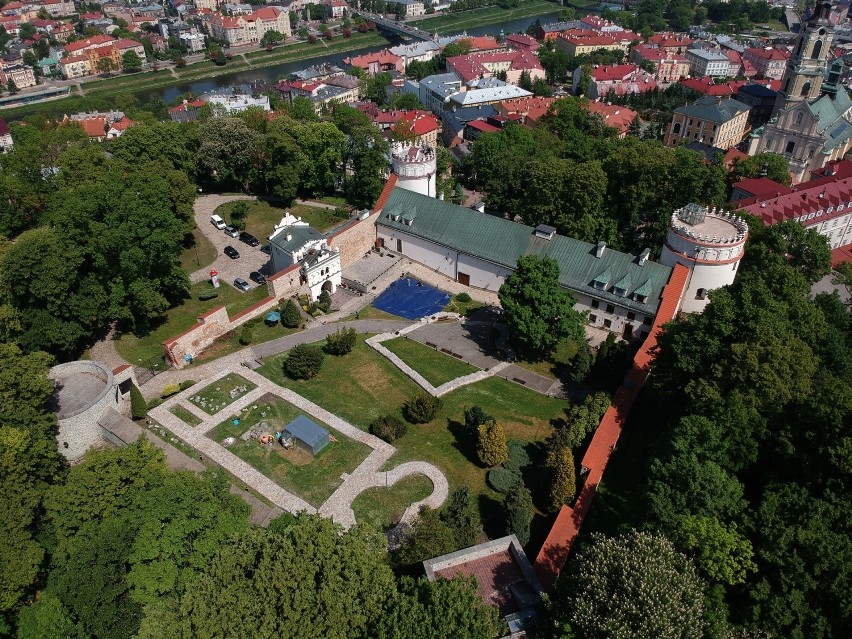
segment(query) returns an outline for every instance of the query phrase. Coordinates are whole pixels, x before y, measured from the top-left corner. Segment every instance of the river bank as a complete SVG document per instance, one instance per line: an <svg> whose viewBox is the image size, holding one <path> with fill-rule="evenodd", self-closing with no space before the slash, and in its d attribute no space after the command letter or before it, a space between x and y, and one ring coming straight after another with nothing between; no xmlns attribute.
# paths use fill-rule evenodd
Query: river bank
<svg viewBox="0 0 852 639"><path fill-rule="evenodd" d="M546 0L529 0L517 7L505 9L494 6L454 13L445 14L437 17L429 17L406 21L411 25L432 33L437 31L443 34L454 34L472 28L491 25L502 22L528 17L533 18L537 16L557 12L562 8L559 3ZM576 0L580 3L588 2L589 6L595 3L587 0Z"/></svg>

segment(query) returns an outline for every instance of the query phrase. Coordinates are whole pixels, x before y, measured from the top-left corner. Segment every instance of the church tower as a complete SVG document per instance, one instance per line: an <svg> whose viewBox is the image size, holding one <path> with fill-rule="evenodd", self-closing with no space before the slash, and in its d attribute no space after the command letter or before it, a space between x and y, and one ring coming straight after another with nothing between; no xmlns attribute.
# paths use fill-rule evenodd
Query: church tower
<svg viewBox="0 0 852 639"><path fill-rule="evenodd" d="M812 16L807 22L802 24L800 34L791 58L788 60L780 91L773 110L773 117L778 115L780 111L787 109L803 101L809 101L819 97L827 66L827 61L830 54L833 37L833 27L830 21L832 2L828 0L817 0Z"/></svg>

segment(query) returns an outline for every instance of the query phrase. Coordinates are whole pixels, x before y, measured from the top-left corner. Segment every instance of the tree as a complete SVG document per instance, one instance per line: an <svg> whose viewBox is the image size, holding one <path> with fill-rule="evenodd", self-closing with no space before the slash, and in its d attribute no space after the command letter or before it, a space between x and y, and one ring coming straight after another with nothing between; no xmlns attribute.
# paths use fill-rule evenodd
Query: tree
<svg viewBox="0 0 852 639"><path fill-rule="evenodd" d="M392 77L390 73L386 72L380 72L369 78L366 83L366 97L371 101L379 105L387 104L388 99L387 89L392 84Z"/></svg>
<svg viewBox="0 0 852 639"><path fill-rule="evenodd" d="M9 78L7 82L7 90L11 96L12 95L17 94L19 90L16 84L12 78Z"/></svg>
<svg viewBox="0 0 852 639"><path fill-rule="evenodd" d="M406 419L413 424L418 424L430 422L435 416L441 407L442 403L440 399L427 393L420 393L406 402L403 407L403 413Z"/></svg>
<svg viewBox="0 0 852 639"><path fill-rule="evenodd" d="M573 296L559 284L559 268L556 261L548 257L540 258L530 255L519 258L516 270L505 280L498 293L507 326L511 337L522 350L534 354L543 354L549 352L563 339L583 339L583 316L573 309Z"/></svg>
<svg viewBox="0 0 852 639"><path fill-rule="evenodd" d="M592 545L580 554L576 561L577 569L570 579L570 594L564 608L559 611L582 636L589 639L618 637L690 638L699 639L704 636L704 585L696 574L695 567L664 538L643 532L634 532L614 539L594 534Z"/></svg>
<svg viewBox="0 0 852 639"><path fill-rule="evenodd" d="M138 635L142 639L168 636L180 639L201 636L226 636L235 632L243 636L327 637L333 639L369 635L383 615L385 604L394 594L396 583L382 553L385 541L381 533L359 525L345 532L328 519L315 515L286 516L267 529L254 528L222 546L203 574L176 598L164 598L150 606Z"/></svg>
<svg viewBox="0 0 852 639"><path fill-rule="evenodd" d="M591 370L594 363L594 356L587 342L584 339L580 344L577 352L568 365L566 373L566 378L570 383L577 384L583 383Z"/></svg>
<svg viewBox="0 0 852 639"><path fill-rule="evenodd" d="M17 639L87 639L85 635L74 622L68 611L57 597L49 592L45 592L33 603L22 608L19 613L17 627Z"/></svg>
<svg viewBox="0 0 852 639"><path fill-rule="evenodd" d="M752 560L753 550L750 541L737 532L736 524L727 527L714 517L700 517L686 514L678 523L673 542L688 552L696 552L694 558L698 568L709 580L731 585L744 583L749 572L754 572L757 568Z"/></svg>
<svg viewBox="0 0 852 639"><path fill-rule="evenodd" d="M641 134L641 122L638 113L631 122L628 129L628 134L635 137L639 137Z"/></svg>
<svg viewBox="0 0 852 639"><path fill-rule="evenodd" d="M458 548L455 533L442 519L439 512L423 506L418 516L403 536L397 555L398 559L402 565L410 565L454 551Z"/></svg>
<svg viewBox="0 0 852 639"><path fill-rule="evenodd" d="M198 129L198 137L200 144L198 152L199 176L201 180L219 188L229 188L238 187L247 193L254 184L259 183L263 170L263 136L246 125L244 121L235 117L213 118L203 123Z"/></svg>
<svg viewBox="0 0 852 639"><path fill-rule="evenodd" d="M110 75L114 71L116 67L115 63L112 58L108 57L101 57L97 63L97 68L98 72L103 74Z"/></svg>
<svg viewBox="0 0 852 639"><path fill-rule="evenodd" d="M398 93L393 95L391 102L391 107L394 109L401 110L424 109L424 106L420 103L416 94L412 93Z"/></svg>
<svg viewBox="0 0 852 639"><path fill-rule="evenodd" d="M521 544L525 545L529 540L531 524L535 513L531 493L522 482L518 482L509 490L504 502L504 508L506 515L506 527L507 533L516 535Z"/></svg>
<svg viewBox="0 0 852 639"><path fill-rule="evenodd" d="M147 414L147 404L141 392L137 386L133 384L130 389L131 407L131 415L134 420L140 420L145 418Z"/></svg>
<svg viewBox="0 0 852 639"><path fill-rule="evenodd" d="M316 376L321 369L324 358L324 352L320 347L307 344L300 344L291 349L283 364L284 372L287 376L293 379L309 379Z"/></svg>
<svg viewBox="0 0 852 639"><path fill-rule="evenodd" d="M456 539L456 546L460 548L466 548L476 545L481 531L481 519L476 499L466 485L453 491L450 495L447 503L441 513L441 519L454 531Z"/></svg>
<svg viewBox="0 0 852 639"><path fill-rule="evenodd" d="M340 356L350 353L356 344L356 332L354 328L350 328L340 327L336 332L329 335L326 342L326 351L333 355Z"/></svg>
<svg viewBox="0 0 852 639"><path fill-rule="evenodd" d="M508 459L508 453L506 437L502 425L501 425L492 420L481 424L477 428L477 456L481 464L487 467L494 467L500 465Z"/></svg>
<svg viewBox="0 0 852 639"><path fill-rule="evenodd" d="M378 418L369 425L369 432L387 442L391 443L406 434L407 428L406 423L392 415L385 415Z"/></svg>
<svg viewBox="0 0 852 639"><path fill-rule="evenodd" d="M535 96L542 97L552 97L552 91L550 87L547 83L543 78L536 78L532 84L532 91Z"/></svg>
<svg viewBox="0 0 852 639"><path fill-rule="evenodd" d="M297 305L292 300L288 300L281 309L281 324L287 328L296 328L300 326L302 322L301 314Z"/></svg>
<svg viewBox="0 0 852 639"><path fill-rule="evenodd" d="M141 70L143 61L135 51L129 50L122 55L122 68L127 73L135 72Z"/></svg>
<svg viewBox="0 0 852 639"><path fill-rule="evenodd" d="M494 421L493 417L485 413L481 407L476 405L464 411L465 428L473 434L480 425L490 421Z"/></svg>
<svg viewBox="0 0 852 639"><path fill-rule="evenodd" d="M518 86L524 90L532 92L534 87L530 72L527 70L523 70L519 78Z"/></svg>
<svg viewBox="0 0 852 639"><path fill-rule="evenodd" d="M231 220L231 224L236 228L240 230L245 230L245 222L250 210L248 201L240 200L234 204L230 214Z"/></svg>
<svg viewBox="0 0 852 639"><path fill-rule="evenodd" d="M261 46L273 45L281 43L284 39L284 36L278 31L273 29L273 30L266 31L260 41Z"/></svg>
<svg viewBox="0 0 852 639"><path fill-rule="evenodd" d="M457 577L450 580L441 578L432 583L423 577L415 581L409 577L403 577L398 592L382 616L376 636L380 639L443 639L449 637L456 637L468 639L489 639L499 634L499 625L494 608L485 605L477 590L477 585L474 577Z"/></svg>
<svg viewBox="0 0 852 639"><path fill-rule="evenodd" d="M791 179L786 158L781 155L773 153L760 153L760 154L736 160L728 178L732 184L746 178L754 178L764 175L771 180L786 185L790 185Z"/></svg>
<svg viewBox="0 0 852 639"><path fill-rule="evenodd" d="M557 512L563 505L568 504L572 501L576 492L576 485L575 464L571 448L564 447L548 455L546 463L552 474L551 484L548 496L548 511Z"/></svg>

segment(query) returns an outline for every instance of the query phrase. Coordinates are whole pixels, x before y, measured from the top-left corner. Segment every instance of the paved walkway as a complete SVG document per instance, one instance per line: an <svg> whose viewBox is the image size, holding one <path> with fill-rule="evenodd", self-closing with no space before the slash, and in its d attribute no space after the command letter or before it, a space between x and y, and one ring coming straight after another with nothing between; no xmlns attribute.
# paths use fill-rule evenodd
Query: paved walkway
<svg viewBox="0 0 852 639"><path fill-rule="evenodd" d="M189 389L170 398L149 412L150 417L263 496L277 507L292 513L304 512L319 512L347 529L356 523L351 504L358 495L368 488L393 485L402 478L422 473L432 481L433 491L428 497L409 506L403 516L403 521L408 522L417 514L421 505L437 508L447 499L449 489L447 480L438 468L425 462L407 462L387 471L379 471L397 450L393 446L366 432L361 430L294 392L279 386L249 369L241 369L239 374L258 386L214 415L208 415L188 399L198 388ZM253 404L266 394L278 396L306 413L327 424L344 436L367 445L372 451L352 473L342 475L343 484L317 509L301 498L284 489L218 443L207 437L206 433L246 407ZM170 409L179 404L203 421L193 428L175 416ZM214 383L232 370L221 370L216 376L208 378L205 385Z"/></svg>

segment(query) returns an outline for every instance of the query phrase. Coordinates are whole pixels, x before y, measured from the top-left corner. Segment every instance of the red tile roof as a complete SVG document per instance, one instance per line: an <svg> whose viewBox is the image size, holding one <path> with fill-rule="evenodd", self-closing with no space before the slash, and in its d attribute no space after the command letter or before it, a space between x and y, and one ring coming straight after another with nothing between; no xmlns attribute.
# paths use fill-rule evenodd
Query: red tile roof
<svg viewBox="0 0 852 639"><path fill-rule="evenodd" d="M741 87L749 83L749 80L729 81L719 84L716 83L712 77L703 77L701 78L691 78L678 81L682 86L696 90L705 95L718 96L736 94Z"/></svg>
<svg viewBox="0 0 852 639"><path fill-rule="evenodd" d="M836 249L832 250L831 259L832 267L835 267L844 262L852 262L852 245L846 245L848 246L843 246Z"/></svg>
<svg viewBox="0 0 852 639"><path fill-rule="evenodd" d="M659 63L664 60L671 60L684 63L687 62L686 58L680 54L667 52L667 50L657 45L651 44L641 44L632 48L644 59L650 61Z"/></svg>
<svg viewBox="0 0 852 639"><path fill-rule="evenodd" d="M391 174L384 187L373 209L374 213L381 211L387 202L397 182L398 178L397 174Z"/></svg>
<svg viewBox="0 0 852 639"><path fill-rule="evenodd" d="M84 130L90 138L95 138L105 137L107 128L107 122L105 117L95 117L82 120L76 121Z"/></svg>
<svg viewBox="0 0 852 639"><path fill-rule="evenodd" d="M537 70L543 73L544 69L536 55L529 51L523 50L511 50L509 51L499 51L469 54L451 57L446 60L447 68L453 70L461 77L464 82L469 82L480 77L489 77L492 73L488 65L493 65L509 63L509 70Z"/></svg>
<svg viewBox="0 0 852 639"><path fill-rule="evenodd" d="M606 125L618 129L621 134L626 133L630 125L638 114L634 111L623 106L606 104L602 102L586 102L583 107L590 112L600 115Z"/></svg>
<svg viewBox="0 0 852 639"><path fill-rule="evenodd" d="M764 48L750 47L744 52L748 55L772 61L787 61L791 56L791 52L774 48Z"/></svg>
<svg viewBox="0 0 852 639"><path fill-rule="evenodd" d="M511 585L525 581L523 574L508 549L507 550L464 562L447 568L435 571L435 575L449 579L453 578L458 575L476 576L478 584L478 592L485 604L497 608L502 618L519 610L518 605L511 591Z"/></svg>
<svg viewBox="0 0 852 639"><path fill-rule="evenodd" d="M534 568L544 588L551 590L579 533L580 529L632 406L648 375L657 343L657 336L663 325L675 317L688 279L689 270L681 264L676 264L669 280L662 293L662 299L651 332L634 358L634 363L620 388L616 391L611 405L604 415L581 462L582 467L588 470L583 486L573 508L563 506L534 563Z"/></svg>
<svg viewBox="0 0 852 639"><path fill-rule="evenodd" d="M676 48L687 47L692 44L693 40L684 34L668 33L659 33L652 36L648 39L648 42L667 48Z"/></svg>
<svg viewBox="0 0 852 639"><path fill-rule="evenodd" d="M483 132L495 132L500 130L499 128L483 120L475 120L468 122L466 126L468 126L476 130Z"/></svg>
<svg viewBox="0 0 852 639"><path fill-rule="evenodd" d="M350 65L362 68L366 68L375 63L381 65L398 63L402 58L392 53L389 50L385 49L378 52L373 52L349 58L344 58L343 62Z"/></svg>
<svg viewBox="0 0 852 639"><path fill-rule="evenodd" d="M616 39L612 36L588 29L572 29L559 34L559 37L577 46L608 46L616 43Z"/></svg>
<svg viewBox="0 0 852 639"><path fill-rule="evenodd" d="M620 65L603 65L592 68L590 73L593 79L597 81L616 81L623 80L638 70L638 66L633 64L622 64Z"/></svg>
<svg viewBox="0 0 852 639"><path fill-rule="evenodd" d="M66 52L71 53L85 50L91 48L102 46L102 45L115 42L117 40L110 36L104 35L97 35L89 38L71 43L64 46L63 48Z"/></svg>
<svg viewBox="0 0 852 639"><path fill-rule="evenodd" d="M775 197L785 194L790 194L793 190L784 185L774 181L766 177L759 177L757 178L749 178L738 181L732 186L735 188L750 194L751 196L760 198Z"/></svg>
<svg viewBox="0 0 852 639"><path fill-rule="evenodd" d="M525 98L516 98L508 100L496 105L499 111L510 116L514 114L520 114L524 116L526 122L535 123L541 117L547 114L556 99L552 97L527 97Z"/></svg>
<svg viewBox="0 0 852 639"><path fill-rule="evenodd" d="M506 36L506 42L511 46L522 49L528 49L534 51L538 50L541 46L539 42L534 38L530 36L521 34L513 34Z"/></svg>
<svg viewBox="0 0 852 639"><path fill-rule="evenodd" d="M471 47L471 52L486 51L503 48L503 44L502 46L494 36L478 36L476 37L467 37L457 40L460 42L465 41L470 43Z"/></svg>

